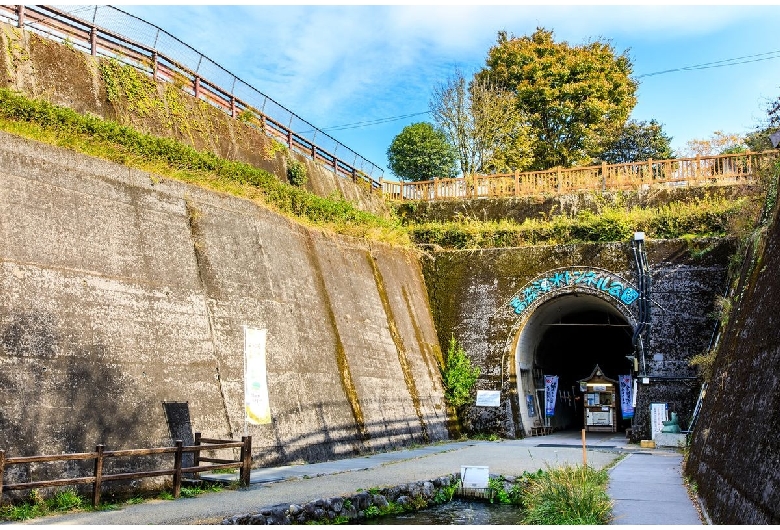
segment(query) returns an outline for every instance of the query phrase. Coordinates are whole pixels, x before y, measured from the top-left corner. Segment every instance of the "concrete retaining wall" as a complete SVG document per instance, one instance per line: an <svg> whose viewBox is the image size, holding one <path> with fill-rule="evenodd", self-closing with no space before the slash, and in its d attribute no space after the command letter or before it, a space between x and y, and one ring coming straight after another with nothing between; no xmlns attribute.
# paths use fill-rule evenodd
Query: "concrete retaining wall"
<svg viewBox="0 0 780 530"><path fill-rule="evenodd" d="M437 361L441 354L418 261L411 252L309 230L248 201L173 182L160 182L148 174L0 133L0 397L4 405L0 423L0 445L8 456L83 451L103 442L110 448L156 446L170 441L162 401L188 402L193 428L209 437L241 437L244 429L243 380L243 326L268 329L267 362L272 424L251 427L256 464L319 460L447 438L446 414Z"/></svg>
<svg viewBox="0 0 780 530"><path fill-rule="evenodd" d="M270 150L272 140L263 133L202 101L198 101L183 92L170 102L166 97L166 84L158 82L156 102L146 101L143 107L121 98L110 102L99 68L100 60L72 48L0 22L0 87L7 87L34 98L41 98L58 105L69 107L80 113L89 113L117 121L153 135L169 137L191 145L200 150L207 150L223 157L248 163L277 175L281 181L287 181L286 170L287 158L284 154ZM341 195L365 210L385 216L387 210L380 194L372 192L365 186L335 175L333 171L300 155L290 155L306 164L308 179L306 186L308 190L325 197L334 194Z"/></svg>

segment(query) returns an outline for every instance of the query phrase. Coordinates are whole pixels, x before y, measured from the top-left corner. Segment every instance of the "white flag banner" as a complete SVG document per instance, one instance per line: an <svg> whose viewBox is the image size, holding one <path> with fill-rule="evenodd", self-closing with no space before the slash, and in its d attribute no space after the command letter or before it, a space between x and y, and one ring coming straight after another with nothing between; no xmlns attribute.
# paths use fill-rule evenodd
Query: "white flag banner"
<svg viewBox="0 0 780 530"><path fill-rule="evenodd" d="M267 330L249 328L245 327L245 342L244 346L245 362L244 382L245 386L245 414L246 422L254 425L258 425L271 423L271 416L267 382L266 359L266 342Z"/></svg>
<svg viewBox="0 0 780 530"><path fill-rule="evenodd" d="M555 406L557 397L558 383L558 376L544 375L545 385L545 416L550 417L554 416Z"/></svg>

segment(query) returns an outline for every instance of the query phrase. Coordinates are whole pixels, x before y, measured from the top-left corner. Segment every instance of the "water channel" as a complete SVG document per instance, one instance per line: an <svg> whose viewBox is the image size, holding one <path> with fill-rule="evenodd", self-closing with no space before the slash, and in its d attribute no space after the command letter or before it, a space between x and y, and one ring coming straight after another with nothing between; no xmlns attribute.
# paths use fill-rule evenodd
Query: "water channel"
<svg viewBox="0 0 780 530"><path fill-rule="evenodd" d="M485 501L462 499L455 499L448 503L429 508L413 513L409 513L387 516L368 520L360 524L375 525L513 525L520 524L520 508L516 506L491 503Z"/></svg>

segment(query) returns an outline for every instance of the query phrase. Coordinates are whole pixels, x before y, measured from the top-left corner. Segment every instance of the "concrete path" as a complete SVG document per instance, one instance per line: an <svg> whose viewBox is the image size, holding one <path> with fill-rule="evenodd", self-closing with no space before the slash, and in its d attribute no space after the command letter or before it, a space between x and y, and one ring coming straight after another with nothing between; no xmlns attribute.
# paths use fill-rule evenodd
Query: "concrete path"
<svg viewBox="0 0 780 530"><path fill-rule="evenodd" d="M546 436L496 442L471 441L450 443L329 462L252 470L250 487L234 491L201 494L197 497L172 501L154 500L112 511L75 513L41 518L25 523L50 525L59 524L94 525L103 524L217 524L227 516L255 512L262 508L283 503L305 503L318 498L352 494L360 490L430 479L447 474L459 472L461 465L489 466L490 473L516 475L560 464L579 464L583 461L580 434L576 432L564 432ZM638 446L628 446L623 435L590 434L587 441L587 457L589 466L602 468L613 462L621 453L638 451ZM636 474L635 483L649 488L651 483L639 478L648 474L642 469L628 473ZM639 454L628 457L640 461L657 457ZM631 524L656 524L654 519L646 523L636 522ZM235 477L222 475L218 477L229 480ZM683 524L670 521L658 524ZM677 481L682 485L678 470Z"/></svg>
<svg viewBox="0 0 780 530"><path fill-rule="evenodd" d="M683 481L681 471L682 457L679 453L658 451L646 451L630 454L616 465L610 472L608 492L614 503L612 524L643 525L698 525L702 524L699 514L689 496Z"/></svg>

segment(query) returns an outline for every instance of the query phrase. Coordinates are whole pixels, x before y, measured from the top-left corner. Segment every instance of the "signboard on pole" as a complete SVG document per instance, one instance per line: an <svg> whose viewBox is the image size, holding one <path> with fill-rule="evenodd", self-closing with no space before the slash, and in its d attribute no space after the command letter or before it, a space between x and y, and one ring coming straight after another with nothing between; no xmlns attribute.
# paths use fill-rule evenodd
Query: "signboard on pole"
<svg viewBox="0 0 780 530"><path fill-rule="evenodd" d="M267 329L257 329L245 327L244 347L245 363L244 375L245 395L245 423L258 425L271 423L271 418L267 379L266 362L266 343Z"/></svg>

